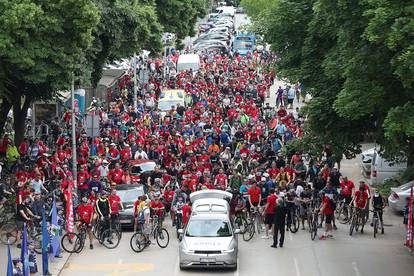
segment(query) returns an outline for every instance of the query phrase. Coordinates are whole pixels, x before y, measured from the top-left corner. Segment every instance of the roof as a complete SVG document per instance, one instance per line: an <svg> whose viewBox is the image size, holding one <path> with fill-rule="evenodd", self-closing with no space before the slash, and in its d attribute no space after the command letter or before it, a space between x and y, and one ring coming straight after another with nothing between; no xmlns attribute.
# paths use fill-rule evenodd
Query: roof
<svg viewBox="0 0 414 276"><path fill-rule="evenodd" d="M203 190L191 193L190 195L190 199L193 204L196 200L205 199L218 199L222 200L226 198L232 199L232 195L231 193L215 189L210 189L212 190Z"/></svg>
<svg viewBox="0 0 414 276"><path fill-rule="evenodd" d="M109 70L104 70L102 77L99 82L98 85L99 87L99 85L107 87L110 87L114 82L125 74L126 70L122 69L107 69Z"/></svg>
<svg viewBox="0 0 414 276"><path fill-rule="evenodd" d="M177 64L184 63L198 63L200 62L200 58L198 54L183 54L185 55L180 55L178 59Z"/></svg>

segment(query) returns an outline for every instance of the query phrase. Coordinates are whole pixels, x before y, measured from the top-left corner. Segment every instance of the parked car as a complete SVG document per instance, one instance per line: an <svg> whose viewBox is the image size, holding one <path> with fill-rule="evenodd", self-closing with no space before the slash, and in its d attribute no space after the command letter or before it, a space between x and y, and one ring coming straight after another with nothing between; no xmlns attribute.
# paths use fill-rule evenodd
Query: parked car
<svg viewBox="0 0 414 276"><path fill-rule="evenodd" d="M373 157L375 152L375 148L371 148L366 150L361 153L362 162L361 165L362 171L365 176L370 176L371 172L371 165Z"/></svg>
<svg viewBox="0 0 414 276"><path fill-rule="evenodd" d="M406 199L410 197L411 186L412 187L414 187L414 181L411 181L398 187L392 188L391 189L391 193L388 199L388 203L389 205L392 209L393 210L397 212L402 212L404 209L407 203Z"/></svg>
<svg viewBox="0 0 414 276"><path fill-rule="evenodd" d="M119 218L120 222L123 227L132 227L134 224L134 203L138 198L140 196L144 195L146 191L145 190L145 185L137 184L139 185L125 184L117 185L116 190L117 188L117 195L120 197L123 209L119 214Z"/></svg>
<svg viewBox="0 0 414 276"><path fill-rule="evenodd" d="M238 237L239 229L235 229L231 222L230 215L230 208L227 200L231 200L232 194L227 192L216 190L203 190L191 194L190 199L192 203L193 212L185 229L180 229L179 260L179 264L181 269L192 267L222 267L237 268L238 242Z"/></svg>
<svg viewBox="0 0 414 276"><path fill-rule="evenodd" d="M157 164L154 161L150 160L132 160L128 162L128 168L131 181L131 183L140 183L141 179L141 175L148 172L152 172Z"/></svg>
<svg viewBox="0 0 414 276"><path fill-rule="evenodd" d="M398 163L388 161L377 152L375 152L373 156L371 167L370 181L373 186L382 184L385 180L391 178L401 172L407 168L407 164L406 162Z"/></svg>

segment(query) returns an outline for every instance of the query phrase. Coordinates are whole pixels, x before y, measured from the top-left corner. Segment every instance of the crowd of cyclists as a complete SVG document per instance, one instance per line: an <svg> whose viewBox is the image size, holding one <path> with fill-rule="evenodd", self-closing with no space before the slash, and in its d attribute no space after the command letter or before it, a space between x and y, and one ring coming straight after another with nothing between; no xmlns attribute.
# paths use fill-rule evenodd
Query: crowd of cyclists
<svg viewBox="0 0 414 276"><path fill-rule="evenodd" d="M0 157L3 161L1 174L0 197L3 212L16 212L15 220L18 232L14 239L19 247L23 223L40 221L42 208L49 209L54 198L65 212L69 196L73 199L74 212L78 227L83 226L88 236L90 249L93 249L93 227L99 223L102 231L111 230L123 205L115 187L121 184L142 184L146 194L136 199L134 206L135 221L134 232L141 228L147 241L151 232L151 219L155 214L162 230L163 218L170 214L172 225L178 229L184 227L191 213L190 194L198 190L209 189L227 190L233 194L230 206L236 221L250 235L249 224L255 219L260 225L255 231L264 230L264 239L269 238L274 229L286 228L295 233L302 223L302 229L311 228L311 217L316 212L319 226L325 221L325 229L320 239L333 238L332 230L337 230L336 219L350 223L354 213L361 217L360 232L364 232L364 224L368 220L370 201L381 222L385 201L379 193L363 182L356 186L335 167L329 145L319 157L309 157L305 152L289 152L286 146L289 141L300 139L306 121L299 108L293 106L293 101L303 101L300 84L276 88L276 104L268 101L275 75L269 68L275 60L271 53L264 51L243 57L237 54L201 53L201 68L199 72L183 71L164 79L161 61L147 59L151 77L138 96L136 107L133 102L133 88L132 77L125 78L116 90L109 94L108 104L95 102L93 107L99 116L100 132L93 140L87 136L81 120L77 120L77 149L72 149L70 135L71 123L69 110L50 124L49 142L27 136L19 146L14 145L12 137L6 134L0 139ZM167 112L160 112L156 104L163 89L183 89L188 97L187 105L178 105ZM142 175L139 180L132 180L126 164L133 160L153 160L157 165L153 171ZM73 179L72 150L77 152L77 187ZM111 249L111 234L97 238ZM2 231L2 242L12 239L9 229L7 238ZM176 61L179 52L168 58ZM114 233L122 231L117 225ZM287 219L280 220L280 213Z"/></svg>

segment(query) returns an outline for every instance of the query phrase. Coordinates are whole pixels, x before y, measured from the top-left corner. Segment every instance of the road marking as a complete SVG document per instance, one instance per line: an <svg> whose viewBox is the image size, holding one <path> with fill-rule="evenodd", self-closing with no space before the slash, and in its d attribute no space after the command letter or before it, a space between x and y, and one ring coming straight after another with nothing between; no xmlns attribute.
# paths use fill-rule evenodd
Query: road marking
<svg viewBox="0 0 414 276"><path fill-rule="evenodd" d="M355 273L356 276L361 276L361 274L357 266L357 263L356 262L352 262L353 269Z"/></svg>
<svg viewBox="0 0 414 276"><path fill-rule="evenodd" d="M298 258L294 257L294 261L296 273L297 276L301 276L301 275L297 259Z"/></svg>
<svg viewBox="0 0 414 276"><path fill-rule="evenodd" d="M239 264L239 256L237 259L237 268L235 272L234 271L234 276L239 276L240 265Z"/></svg>
<svg viewBox="0 0 414 276"><path fill-rule="evenodd" d="M123 271L138 272L142 272L149 271L154 269L154 264L150 263L127 263L123 264L115 263L111 264L105 263L101 263L103 264L68 264L65 269L66 270L79 271L95 271L110 272Z"/></svg>

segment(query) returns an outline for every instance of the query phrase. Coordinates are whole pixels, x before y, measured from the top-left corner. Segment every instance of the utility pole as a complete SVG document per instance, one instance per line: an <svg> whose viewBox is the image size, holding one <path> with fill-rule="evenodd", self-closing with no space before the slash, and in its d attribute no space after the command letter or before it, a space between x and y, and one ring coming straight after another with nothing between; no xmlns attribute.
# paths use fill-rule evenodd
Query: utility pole
<svg viewBox="0 0 414 276"><path fill-rule="evenodd" d="M72 117L71 115L72 123L72 166L73 172L72 170L75 192L77 189L77 157L76 136L76 128L75 107L75 95L74 90L75 92L74 85L74 75L72 79L71 90L71 105Z"/></svg>
<svg viewBox="0 0 414 276"><path fill-rule="evenodd" d="M136 72L137 74L137 68L136 53L134 53L133 64L134 62L133 66L134 82L134 107L136 111L137 109L137 77Z"/></svg>

